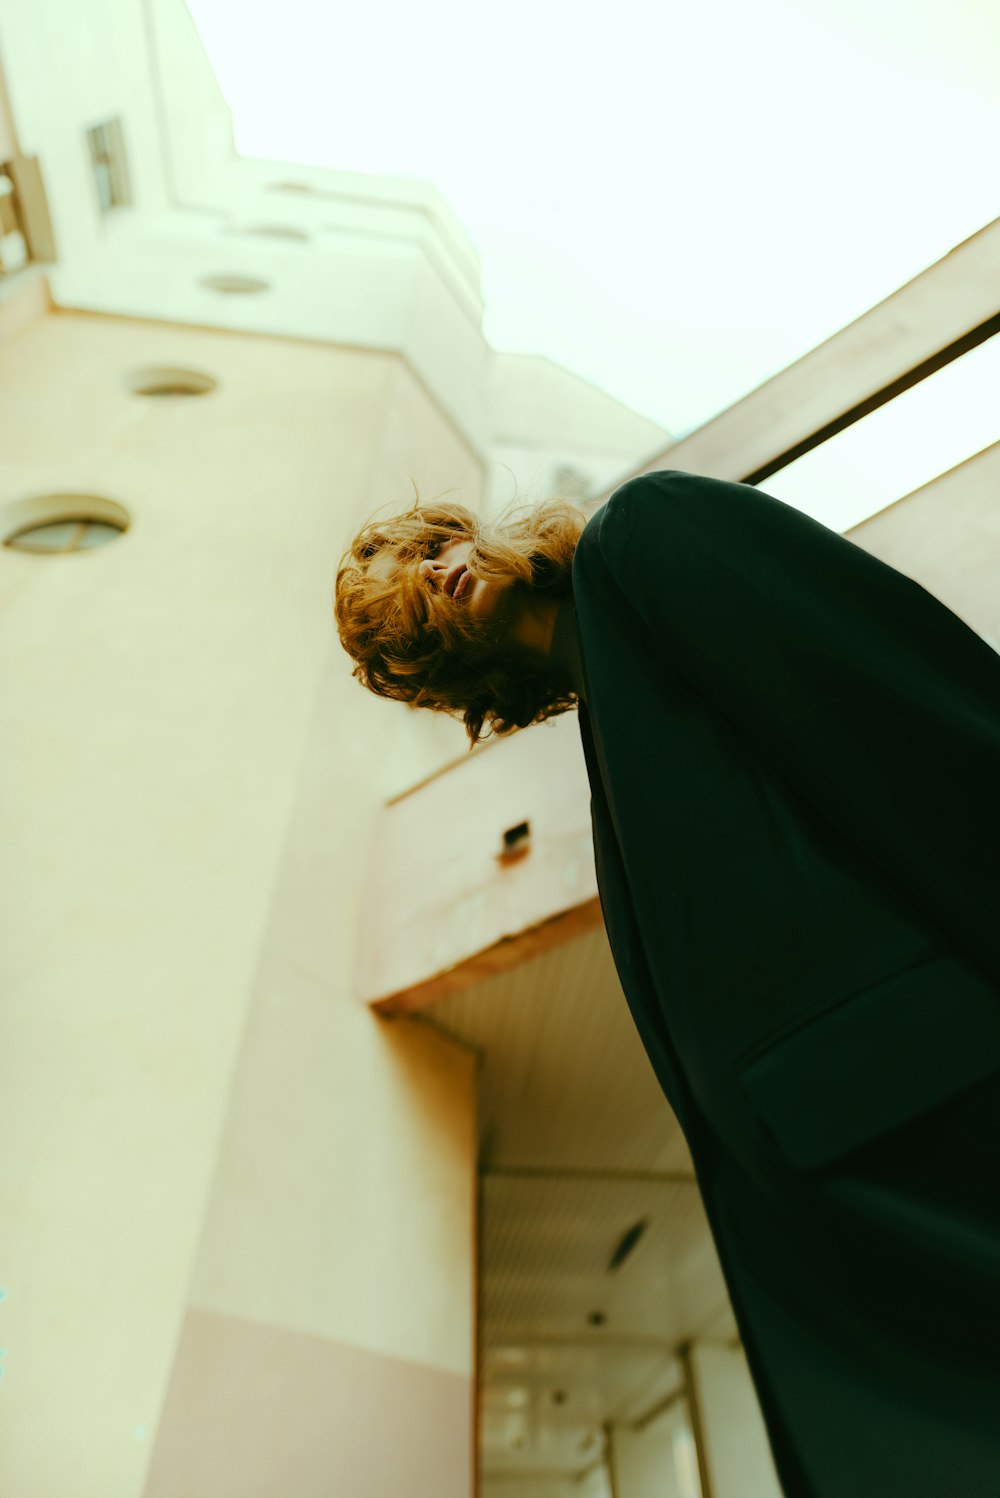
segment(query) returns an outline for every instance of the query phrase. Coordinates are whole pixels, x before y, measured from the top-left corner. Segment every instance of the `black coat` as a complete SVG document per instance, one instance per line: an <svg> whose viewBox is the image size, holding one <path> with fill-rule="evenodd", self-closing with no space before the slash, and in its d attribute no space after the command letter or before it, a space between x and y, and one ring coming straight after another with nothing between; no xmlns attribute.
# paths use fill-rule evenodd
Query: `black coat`
<svg viewBox="0 0 1000 1498"><path fill-rule="evenodd" d="M647 1053L684 1130L787 1498L997 1498L1000 1493L1000 656L923 587L799 511L751 487L667 470L629 481L588 521L573 562L573 594L588 699L578 714L592 793L594 837L602 909L619 976Z"/></svg>

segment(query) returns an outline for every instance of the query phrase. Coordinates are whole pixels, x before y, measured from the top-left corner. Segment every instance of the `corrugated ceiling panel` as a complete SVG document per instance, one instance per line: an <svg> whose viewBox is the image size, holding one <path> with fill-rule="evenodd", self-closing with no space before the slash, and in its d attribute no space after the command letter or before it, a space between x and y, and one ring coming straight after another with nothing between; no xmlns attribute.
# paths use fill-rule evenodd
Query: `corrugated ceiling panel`
<svg viewBox="0 0 1000 1498"><path fill-rule="evenodd" d="M700 1334L726 1301L726 1292L697 1187L693 1184L631 1180L500 1177L487 1176L482 1183L482 1298L484 1345L517 1344L519 1338L556 1341L570 1337L582 1347L622 1341L667 1349ZM613 1252L626 1231L641 1220L649 1223L633 1251L617 1269L608 1269ZM600 1326L590 1325L594 1313L606 1318Z"/></svg>
<svg viewBox="0 0 1000 1498"><path fill-rule="evenodd" d="M480 1159L483 1166L533 1165L554 1168L693 1172L686 1144L644 1052L617 977L604 929L579 938L432 1007L426 1021L476 1047L485 1057L480 1100Z"/></svg>
<svg viewBox="0 0 1000 1498"><path fill-rule="evenodd" d="M677 1344L727 1327L731 1312L684 1138L645 1055L618 980L605 933L601 928L436 1004L421 1019L480 1053L480 1337L481 1457L483 1473L579 1472L599 1449L603 1422L636 1418L678 1385ZM649 1223L632 1252L615 1271L608 1264L625 1231L642 1219ZM589 1320L596 1311L606 1319L599 1326Z"/></svg>

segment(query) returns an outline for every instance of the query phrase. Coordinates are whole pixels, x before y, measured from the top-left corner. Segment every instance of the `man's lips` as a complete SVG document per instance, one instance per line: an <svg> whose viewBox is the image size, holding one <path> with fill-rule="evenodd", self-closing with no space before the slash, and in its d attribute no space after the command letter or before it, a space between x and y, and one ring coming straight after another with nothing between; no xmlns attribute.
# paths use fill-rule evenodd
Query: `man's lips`
<svg viewBox="0 0 1000 1498"><path fill-rule="evenodd" d="M463 564L458 567L447 578L445 582L445 590L454 600L459 598L472 584L473 580L471 575Z"/></svg>

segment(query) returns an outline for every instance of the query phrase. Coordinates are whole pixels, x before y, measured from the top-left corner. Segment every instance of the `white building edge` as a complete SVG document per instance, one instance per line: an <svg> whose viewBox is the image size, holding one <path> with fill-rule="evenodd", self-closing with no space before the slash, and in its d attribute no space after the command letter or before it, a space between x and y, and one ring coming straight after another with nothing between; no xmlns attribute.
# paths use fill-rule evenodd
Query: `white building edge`
<svg viewBox="0 0 1000 1498"><path fill-rule="evenodd" d="M180 0L143 0L126 6L92 3L70 10L52 0L33 6L0 8L11 107L22 152L42 161L56 258L45 270L56 306L393 353L415 374L465 444L485 477L484 507L491 512L517 495L532 500L557 492L593 498L671 440L667 431L547 358L493 351L483 337L479 259L449 205L430 183L246 159L235 155L230 116L190 15ZM110 169L126 205L101 213L84 130L101 126L116 161ZM264 282L256 294L227 294L203 285L204 278L223 276ZM385 476L386 500L412 493L404 475Z"/></svg>

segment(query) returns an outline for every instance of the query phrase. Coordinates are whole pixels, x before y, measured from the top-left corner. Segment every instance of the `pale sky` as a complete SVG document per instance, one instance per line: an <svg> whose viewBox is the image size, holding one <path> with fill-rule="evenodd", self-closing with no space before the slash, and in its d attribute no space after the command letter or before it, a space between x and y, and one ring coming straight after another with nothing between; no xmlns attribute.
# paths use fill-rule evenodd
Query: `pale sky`
<svg viewBox="0 0 1000 1498"><path fill-rule="evenodd" d="M508 0L491 8L462 0L372 0L350 6L295 0L188 0L233 116L237 150L247 156L431 181L465 227L482 261L486 338L498 350L547 355L681 437L813 348L1000 214L1000 7L992 0L716 0L621 0L597 10L564 0Z"/></svg>

